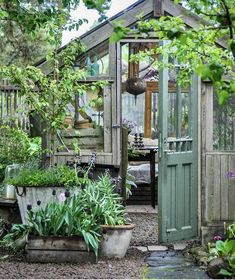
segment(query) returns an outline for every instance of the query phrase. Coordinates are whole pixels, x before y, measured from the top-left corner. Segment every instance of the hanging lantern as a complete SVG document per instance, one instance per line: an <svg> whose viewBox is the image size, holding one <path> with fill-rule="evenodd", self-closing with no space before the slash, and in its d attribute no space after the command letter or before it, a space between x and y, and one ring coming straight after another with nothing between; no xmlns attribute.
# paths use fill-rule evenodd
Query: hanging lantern
<svg viewBox="0 0 235 280"><path fill-rule="evenodd" d="M144 79L137 77L131 77L126 80L126 91L131 94L135 96L137 96L145 92L146 90L146 81Z"/></svg>

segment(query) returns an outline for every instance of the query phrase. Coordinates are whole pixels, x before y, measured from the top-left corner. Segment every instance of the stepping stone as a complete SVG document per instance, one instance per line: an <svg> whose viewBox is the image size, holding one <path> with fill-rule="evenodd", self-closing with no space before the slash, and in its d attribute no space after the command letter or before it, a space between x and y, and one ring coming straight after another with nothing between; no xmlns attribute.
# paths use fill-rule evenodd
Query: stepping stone
<svg viewBox="0 0 235 280"><path fill-rule="evenodd" d="M174 245L173 243L174 250L183 250L187 247L187 243L175 243Z"/></svg>
<svg viewBox="0 0 235 280"><path fill-rule="evenodd" d="M157 245L155 246L148 246L148 250L151 251L165 251L169 249L165 246Z"/></svg>
<svg viewBox="0 0 235 280"><path fill-rule="evenodd" d="M147 252L148 250L148 248L144 246L136 246L135 248L142 252Z"/></svg>
<svg viewBox="0 0 235 280"><path fill-rule="evenodd" d="M146 258L146 261L149 266L148 270L148 274L146 275L146 279L209 279L209 278L205 271L199 267L194 265L192 261L184 256L181 251L156 251L151 253L150 257Z"/></svg>

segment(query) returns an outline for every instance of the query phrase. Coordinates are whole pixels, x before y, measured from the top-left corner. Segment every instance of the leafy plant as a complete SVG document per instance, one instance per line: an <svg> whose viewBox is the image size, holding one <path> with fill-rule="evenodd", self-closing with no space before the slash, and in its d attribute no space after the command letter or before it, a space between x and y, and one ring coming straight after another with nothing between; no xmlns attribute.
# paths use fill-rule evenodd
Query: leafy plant
<svg viewBox="0 0 235 280"><path fill-rule="evenodd" d="M219 273L220 274L224 276L228 276L230 277L235 276L235 248L234 229L235 225L233 224L227 228L227 238L225 241L219 240L216 241L215 246L211 246L211 243L208 244L210 256L209 255L209 260L211 260L217 258L221 258L223 259L225 264L226 264L227 269L221 269Z"/></svg>
<svg viewBox="0 0 235 280"><path fill-rule="evenodd" d="M40 138L29 138L27 134L21 130L16 128L11 128L8 126L1 126L0 129L0 181L2 181L4 177L4 174L6 166L15 163L20 164L24 164L30 161L38 160L41 153Z"/></svg>
<svg viewBox="0 0 235 280"><path fill-rule="evenodd" d="M132 194L131 190L132 186L136 188L137 188L137 186L134 181L135 177L129 173L128 172L127 170L126 185L126 198L129 198L130 194L131 196Z"/></svg>
<svg viewBox="0 0 235 280"><path fill-rule="evenodd" d="M2 244L7 244L11 247L14 243L14 240L24 237L29 234L32 234L38 236L46 236L50 235L55 236L79 236L83 237L88 247L91 246L97 256L98 252L98 247L101 240L101 224L118 225L125 224L126 222L124 215L124 207L121 203L121 198L115 191L115 187L110 176L106 174L102 176L96 181L90 181L80 187L76 187L70 192L67 191L60 194L60 201L55 199L47 204L45 208L40 207L41 202L39 200L36 209L32 209L32 205L28 205L28 225L14 225L11 232L3 238Z"/></svg>
<svg viewBox="0 0 235 280"><path fill-rule="evenodd" d="M18 175L12 178L8 178L4 181L7 183L18 187L38 187L61 186L70 187L76 185L76 175L73 169L72 169L67 166L57 166L52 168L44 169L22 169L18 174Z"/></svg>

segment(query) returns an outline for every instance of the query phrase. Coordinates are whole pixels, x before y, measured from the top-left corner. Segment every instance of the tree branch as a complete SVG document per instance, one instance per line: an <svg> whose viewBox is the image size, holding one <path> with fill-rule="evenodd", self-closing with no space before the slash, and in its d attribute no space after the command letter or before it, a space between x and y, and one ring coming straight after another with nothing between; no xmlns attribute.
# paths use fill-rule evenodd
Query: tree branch
<svg viewBox="0 0 235 280"><path fill-rule="evenodd" d="M228 22L228 26L230 35L230 39L233 39L233 25L231 17L228 6L227 5L225 0L221 0L223 6L225 11Z"/></svg>

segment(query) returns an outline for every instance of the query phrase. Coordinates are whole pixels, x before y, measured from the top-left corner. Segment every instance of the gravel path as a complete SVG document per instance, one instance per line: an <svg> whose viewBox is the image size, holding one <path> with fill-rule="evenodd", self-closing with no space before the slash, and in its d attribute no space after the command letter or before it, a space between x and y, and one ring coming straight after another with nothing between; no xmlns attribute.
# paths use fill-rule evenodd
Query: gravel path
<svg viewBox="0 0 235 280"><path fill-rule="evenodd" d="M154 245L158 244L158 231L157 214L155 213L128 213L129 218L131 219L132 223L136 224L136 227L134 228L131 243L132 246L141 246Z"/></svg>
<svg viewBox="0 0 235 280"><path fill-rule="evenodd" d="M129 249L125 258L119 260L117 259L108 260L106 259L100 259L97 264L88 264L90 263L82 264L58 264L50 263L44 264L32 263L28 263L21 258L17 260L7 261L0 261L0 279L20 279L24 278L29 279L135 279L139 279L144 271L144 267L146 267L146 263L144 263L144 260L148 254L140 252L136 249Z"/></svg>
<svg viewBox="0 0 235 280"><path fill-rule="evenodd" d="M150 254L141 252L135 248L130 248L124 258L119 260L115 259L108 260L100 257L98 263L94 264L85 263L79 264L61 264L49 263L45 264L41 263L28 263L23 259L25 257L13 258L0 261L0 279L20 279L24 278L29 279L94 279L139 279L144 272L144 268L146 267L145 258ZM144 246L157 244L157 215L150 213L129 213L128 215L132 222L136 224L132 237L131 246ZM7 253L0 253L0 257Z"/></svg>

